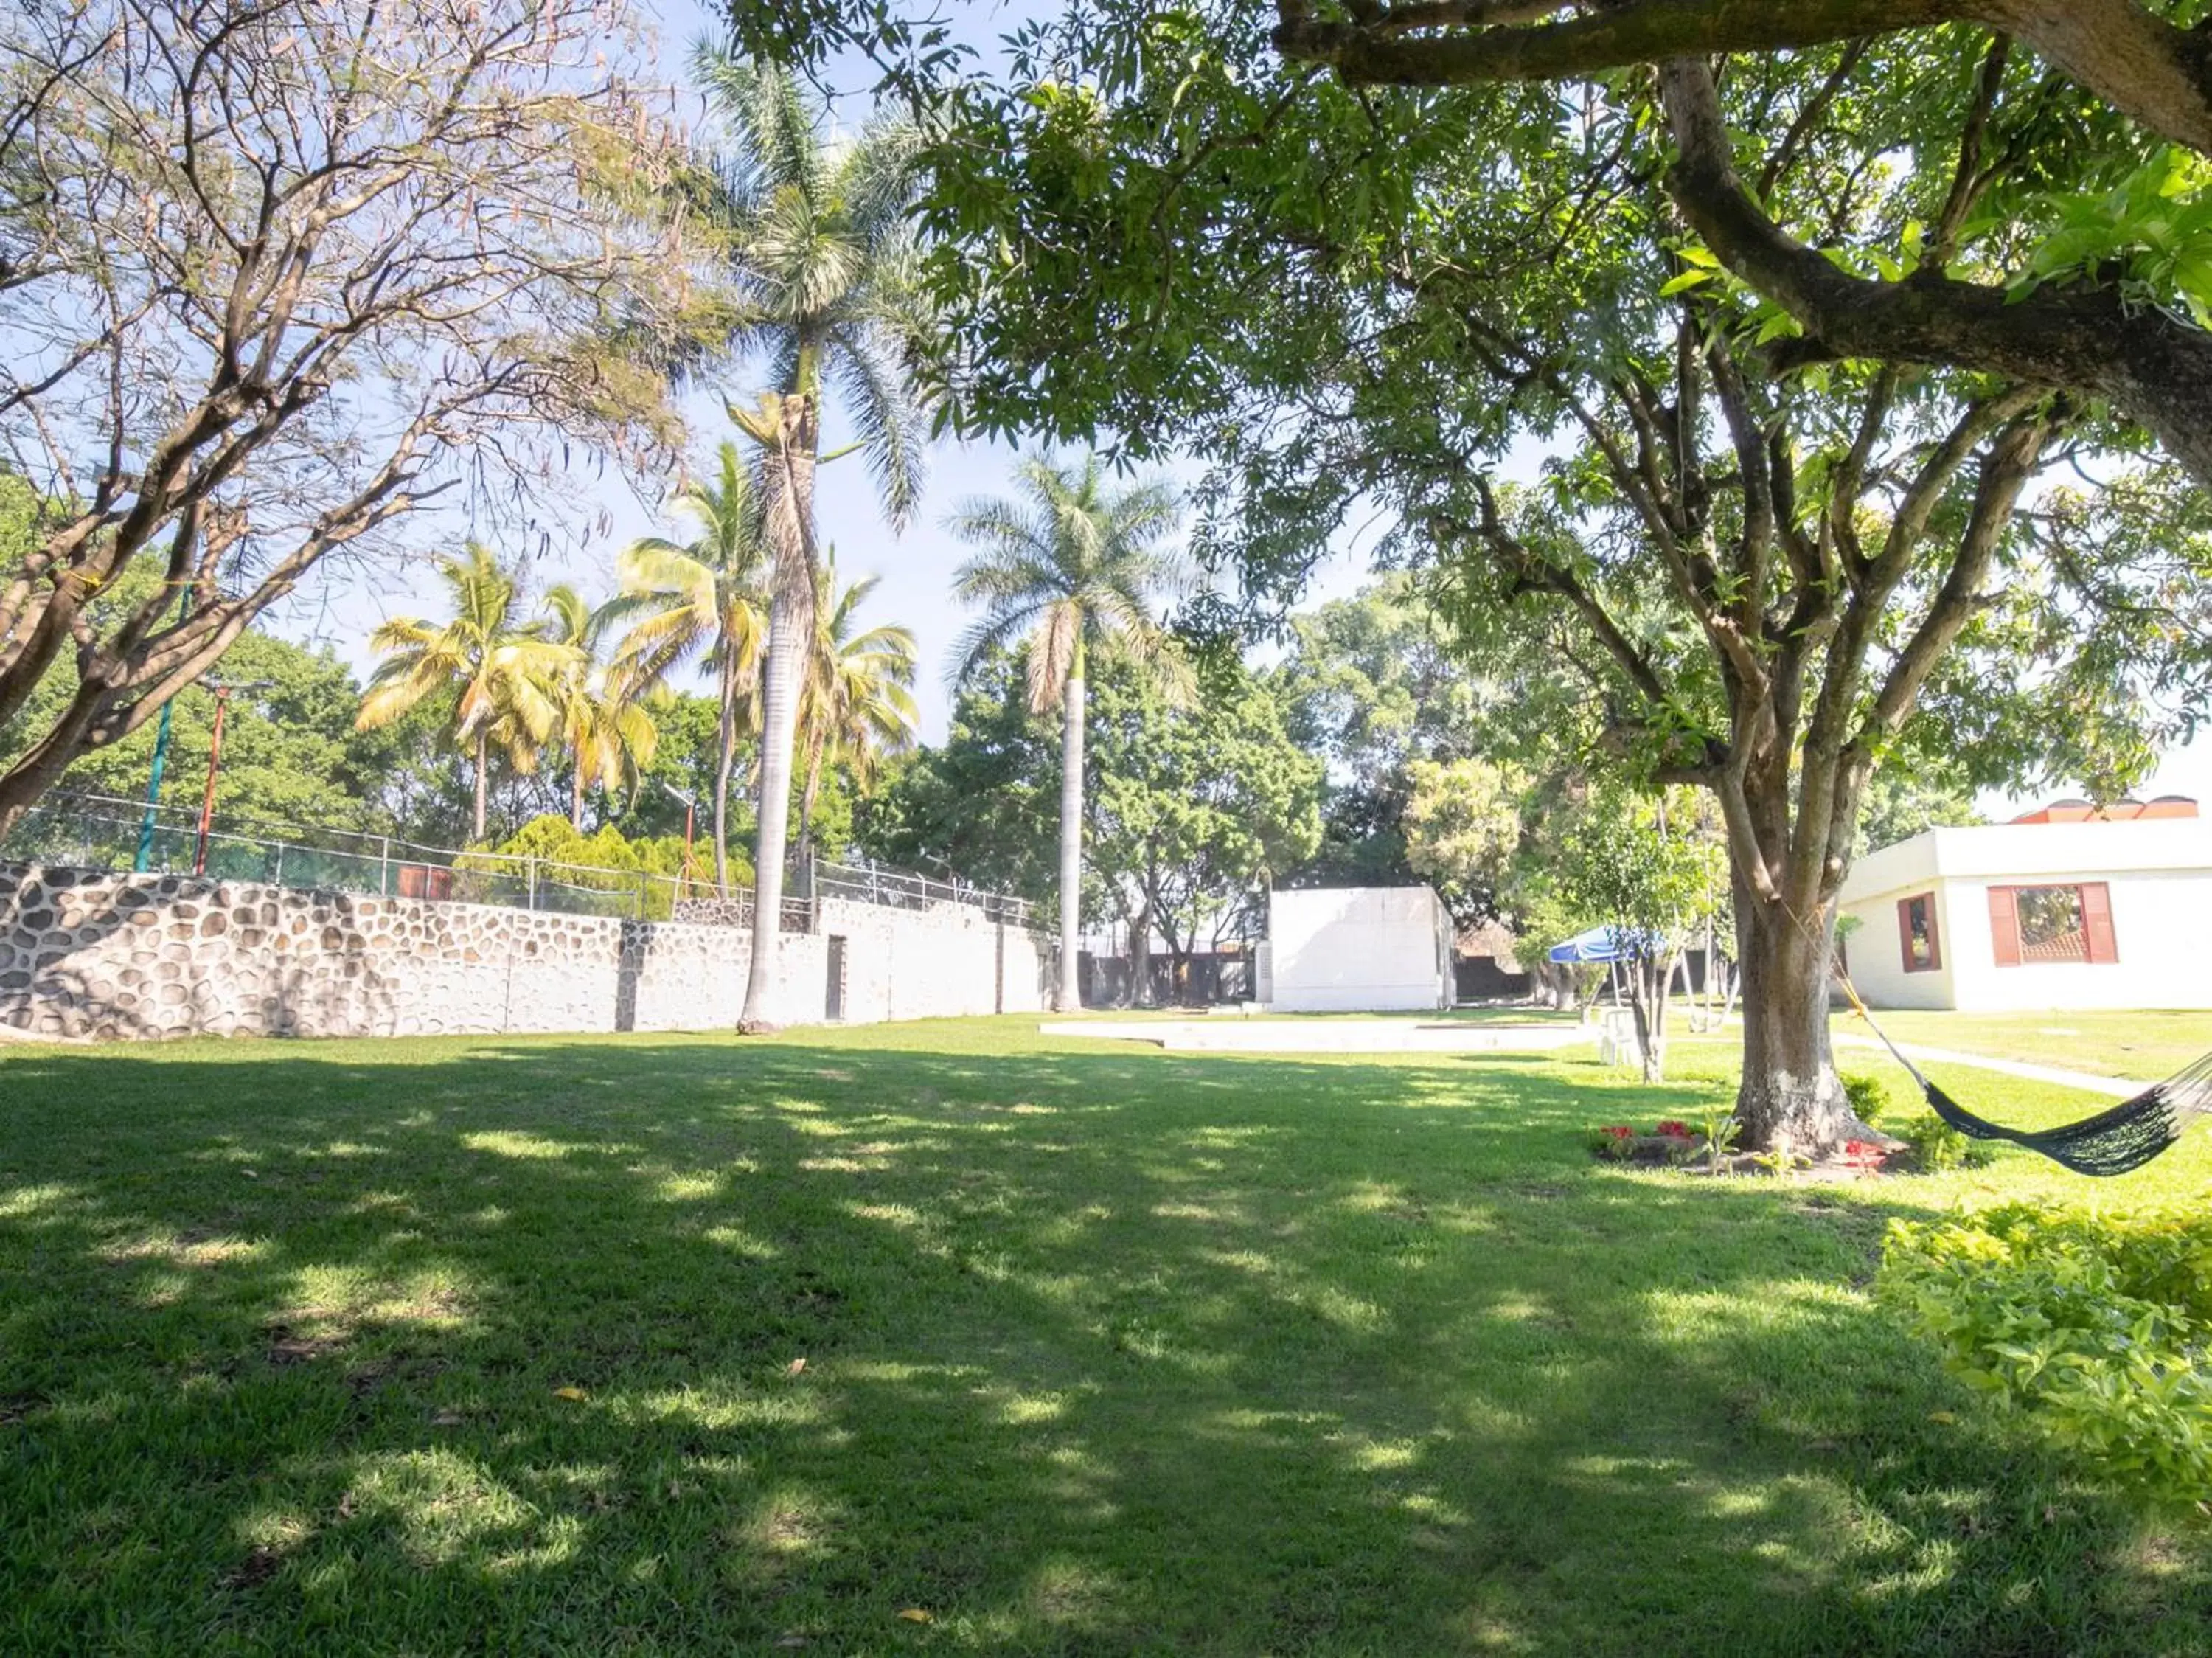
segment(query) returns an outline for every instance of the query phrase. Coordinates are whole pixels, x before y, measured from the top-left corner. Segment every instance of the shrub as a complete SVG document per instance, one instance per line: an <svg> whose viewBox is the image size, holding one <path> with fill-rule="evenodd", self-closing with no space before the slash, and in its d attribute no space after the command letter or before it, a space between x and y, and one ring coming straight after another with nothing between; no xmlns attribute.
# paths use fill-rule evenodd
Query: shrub
<svg viewBox="0 0 2212 1658"><path fill-rule="evenodd" d="M1939 1173L1960 1167L1978 1167L1988 1164L1995 1156L1995 1149L1984 1142L1971 1139L1930 1112L1923 1112L1887 1126L1887 1131L1908 1143L1913 1166L1924 1172Z"/></svg>
<svg viewBox="0 0 2212 1658"><path fill-rule="evenodd" d="M1877 1076L1862 1073L1843 1073L1839 1079L1852 1110L1861 1122L1874 1125L1880 1116L1891 1108L1892 1101L1887 1085Z"/></svg>
<svg viewBox="0 0 2212 1658"><path fill-rule="evenodd" d="M2025 1413L2057 1444L2164 1503L2197 1503L2212 1496L2212 1368L2206 1368L2212 1334L2212 1217L2154 1213L2120 1217L2051 1211L2016 1204L1941 1223L1892 1222L1886 1243L1879 1293L1944 1351L1948 1368L1969 1385Z"/></svg>
<svg viewBox="0 0 2212 1658"><path fill-rule="evenodd" d="M611 824L587 836L578 833L563 815L546 814L531 820L509 839L482 852L465 855L454 862L456 869L513 881L518 860L538 859L550 891L556 887L574 892L608 893L609 913L639 913L647 918L666 919L671 912L675 878L684 872L684 845L680 835L629 840ZM697 847L694 863L711 870L711 853ZM565 907L558 899L545 907Z"/></svg>

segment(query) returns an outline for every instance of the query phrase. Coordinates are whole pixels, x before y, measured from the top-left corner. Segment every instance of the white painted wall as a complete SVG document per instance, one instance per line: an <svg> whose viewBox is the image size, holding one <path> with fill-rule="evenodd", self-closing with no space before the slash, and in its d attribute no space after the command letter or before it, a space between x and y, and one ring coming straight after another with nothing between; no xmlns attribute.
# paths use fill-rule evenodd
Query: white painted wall
<svg viewBox="0 0 2212 1658"><path fill-rule="evenodd" d="M1050 998L1049 947L1040 936L992 920L975 906L948 903L921 909L905 909L830 899L823 900L817 943L823 948L820 972L826 991L826 941L834 936L847 938L844 1022L858 1023L917 1018L1047 1010Z"/></svg>
<svg viewBox="0 0 2212 1658"><path fill-rule="evenodd" d="M2006 1010L2212 1008L2212 820L2167 820L2130 822L1997 826L1934 830L1862 858L1846 881L1839 899L1841 912L1862 917L1846 948L1853 982L1876 1007ZM1987 896L1991 886L2064 884L2101 881L2110 887L2118 960L2110 964L2029 963L2000 968L1995 961ZM1926 891L1936 893L1942 967L1935 972L1905 973L1896 910L1899 900Z"/></svg>
<svg viewBox="0 0 2212 1658"><path fill-rule="evenodd" d="M1270 1003L1279 1012L1442 1010L1453 1003L1452 929L1443 905L1432 890L1426 887L1278 890L1271 894L1267 960Z"/></svg>

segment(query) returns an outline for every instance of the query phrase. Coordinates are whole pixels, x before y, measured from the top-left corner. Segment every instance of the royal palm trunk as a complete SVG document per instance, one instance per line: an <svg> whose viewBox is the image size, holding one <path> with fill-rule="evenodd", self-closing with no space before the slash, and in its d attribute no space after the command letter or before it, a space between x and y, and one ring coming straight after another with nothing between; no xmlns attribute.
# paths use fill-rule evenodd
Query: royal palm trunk
<svg viewBox="0 0 2212 1658"><path fill-rule="evenodd" d="M485 838L488 811L489 735L480 728L476 739L474 758L474 790L472 843L481 842Z"/></svg>
<svg viewBox="0 0 2212 1658"><path fill-rule="evenodd" d="M718 896L727 897L730 888L727 854L727 805L735 753L735 672L726 659L729 653L726 645L718 730L717 768L713 808L713 824L715 887Z"/></svg>
<svg viewBox="0 0 2212 1658"><path fill-rule="evenodd" d="M758 1028L766 1024L769 993L777 971L796 719L801 673L816 631L812 514L818 427L816 397L810 393L791 393L778 399L780 429L769 454L769 528L775 569L763 681L760 789L750 963L740 1027Z"/></svg>
<svg viewBox="0 0 2212 1658"><path fill-rule="evenodd" d="M1081 892L1083 787L1086 706L1086 693L1079 644L1074 668L1066 680L1063 693L1064 728L1060 839L1060 966L1054 1007L1061 1013L1079 1012L1081 1007L1079 948Z"/></svg>

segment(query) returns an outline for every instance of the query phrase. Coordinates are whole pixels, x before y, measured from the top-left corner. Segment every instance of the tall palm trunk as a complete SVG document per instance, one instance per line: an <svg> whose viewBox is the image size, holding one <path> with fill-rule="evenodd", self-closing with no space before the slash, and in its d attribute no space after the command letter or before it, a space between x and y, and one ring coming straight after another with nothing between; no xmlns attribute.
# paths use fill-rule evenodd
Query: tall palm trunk
<svg viewBox="0 0 2212 1658"><path fill-rule="evenodd" d="M489 731L481 727L476 735L474 759L474 793L472 843L480 843L485 838L488 811Z"/></svg>
<svg viewBox="0 0 2212 1658"><path fill-rule="evenodd" d="M1079 943L1081 892L1083 788L1086 705L1085 682L1082 674L1081 646L1079 642L1074 664L1063 690L1064 732L1060 807L1060 972L1054 1008L1064 1014L1081 1011Z"/></svg>
<svg viewBox="0 0 2212 1658"><path fill-rule="evenodd" d="M816 633L813 530L813 489L818 436L817 399L811 390L785 393L778 401L780 429L769 457L770 479L768 528L775 565L763 686L758 824L750 961L739 1028L763 1029L778 956L797 708L801 672Z"/></svg>
<svg viewBox="0 0 2212 1658"><path fill-rule="evenodd" d="M737 682L729 648L726 643L721 677L716 774L712 810L715 886L718 897L727 897L730 888L727 854L727 805L735 753L735 703Z"/></svg>

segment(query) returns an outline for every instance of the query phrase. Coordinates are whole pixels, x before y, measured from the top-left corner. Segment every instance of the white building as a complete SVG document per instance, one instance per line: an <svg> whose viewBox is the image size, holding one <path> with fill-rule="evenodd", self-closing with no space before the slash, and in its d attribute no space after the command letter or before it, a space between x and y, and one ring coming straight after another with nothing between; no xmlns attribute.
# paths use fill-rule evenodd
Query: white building
<svg viewBox="0 0 2212 1658"><path fill-rule="evenodd" d="M1260 951L1258 999L1280 1012L1441 1011L1454 1005L1454 929L1447 911L1431 888L1423 887L1278 890L1270 894L1268 936Z"/></svg>
<svg viewBox="0 0 2212 1658"><path fill-rule="evenodd" d="M2198 818L2195 802L2170 798L2143 806L2127 802L2102 814L2079 802L2048 808L2008 825L1935 829L1860 858L1841 890L1839 911L1859 922L1844 942L1845 965L1862 995L1875 1007L1972 1009L2212 1009L2212 824Z"/></svg>

